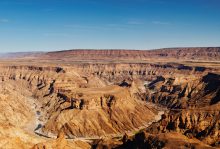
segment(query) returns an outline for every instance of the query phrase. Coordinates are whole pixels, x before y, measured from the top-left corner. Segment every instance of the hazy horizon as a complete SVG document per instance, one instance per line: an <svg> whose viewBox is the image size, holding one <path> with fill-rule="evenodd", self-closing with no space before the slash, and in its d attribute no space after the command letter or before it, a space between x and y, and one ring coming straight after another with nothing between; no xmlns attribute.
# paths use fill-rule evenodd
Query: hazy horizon
<svg viewBox="0 0 220 149"><path fill-rule="evenodd" d="M56 51L73 49L129 49L146 50L177 47L220 47L220 20L219 16L220 12L220 2L217 0L187 0L183 1L179 0L62 0L64 1L56 0L2 0L0 3L0 53L50 51Z"/></svg>
<svg viewBox="0 0 220 149"><path fill-rule="evenodd" d="M80 49L79 48L75 49L77 48L72 49L68 49L54 50L37 51L16 51L8 52L0 51L0 54L9 54L18 53L22 54L23 52L23 54L28 53L40 53L55 52L65 51L78 50L141 50L139 51L143 50L147 50L146 51L150 50L154 50L169 49L175 49L173 50L180 48L178 49L185 48L220 48L220 46L216 46L212 47L169 47L154 49L124 49L126 48L122 49L112 49L108 48L104 49L88 49L84 48Z"/></svg>

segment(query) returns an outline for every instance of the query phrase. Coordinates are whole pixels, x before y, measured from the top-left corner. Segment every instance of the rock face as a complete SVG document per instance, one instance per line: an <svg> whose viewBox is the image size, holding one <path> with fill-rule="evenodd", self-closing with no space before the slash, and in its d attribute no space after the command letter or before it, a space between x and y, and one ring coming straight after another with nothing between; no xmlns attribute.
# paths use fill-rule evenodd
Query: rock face
<svg viewBox="0 0 220 149"><path fill-rule="evenodd" d="M145 148L146 146L150 148L174 147L176 143L183 147L191 148L210 147L212 146L219 147L220 134L219 130L220 126L220 77L219 48L185 48L183 49L170 49L151 51L145 51L99 50L91 51L91 50L42 53L35 55L30 59L31 54L25 55L25 59L18 59L10 61L4 60L0 62L0 148L13 148L17 146L21 148L120 148ZM158 57L157 61L146 61L149 57L153 58ZM182 61L172 62L175 59L182 57ZM194 56L197 61L188 62L188 60L193 60ZM211 59L216 62L203 62ZM161 110L165 112L160 119ZM143 62L134 62L134 58ZM38 63L36 59L42 56ZM158 116L160 120L155 122ZM165 62L163 58L168 58ZM202 58L202 63L198 60Z"/></svg>
<svg viewBox="0 0 220 149"><path fill-rule="evenodd" d="M183 109L188 108L197 108L201 107L210 106L219 103L220 99L219 100L220 94L219 86L220 82L220 75L209 73L207 74L202 77L198 78L198 77L195 78L191 76L182 77L184 76L169 78L159 77L152 82L148 86L147 96L147 100L157 103L161 104L170 108L179 108Z"/></svg>
<svg viewBox="0 0 220 149"><path fill-rule="evenodd" d="M0 119L0 124L4 124L22 126L26 125L24 124L31 120L34 113L30 113L31 109L31 105L32 104L28 103L29 98L25 95L30 95L30 94L27 90L23 90L19 89L19 85L12 81L8 81L10 82L3 82L1 83L0 92L0 98L1 102L0 103L0 114L1 112ZM26 101L28 102L23 102Z"/></svg>

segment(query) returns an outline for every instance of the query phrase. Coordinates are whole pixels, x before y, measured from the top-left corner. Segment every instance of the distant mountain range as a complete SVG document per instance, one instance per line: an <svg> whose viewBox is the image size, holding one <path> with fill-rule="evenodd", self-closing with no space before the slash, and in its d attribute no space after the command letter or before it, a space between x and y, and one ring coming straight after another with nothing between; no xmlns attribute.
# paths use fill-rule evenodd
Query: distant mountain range
<svg viewBox="0 0 220 149"><path fill-rule="evenodd" d="M13 52L11 53L0 53L0 58L4 58L2 59L9 58L21 58L35 56L33 57L43 54L43 52Z"/></svg>
<svg viewBox="0 0 220 149"><path fill-rule="evenodd" d="M148 50L129 50L123 49L125 50L119 49L121 50L115 49L105 49L101 50L91 49L82 49L66 50L62 51L46 52L32 52L14 53L4 54L0 56L2 58L31 58L55 60L59 59L60 60L112 60L141 59L141 60L157 58L164 59L170 58L173 59L194 60L203 60L216 61L220 61L220 47L200 47L192 48L188 47L190 48L168 48L164 49Z"/></svg>

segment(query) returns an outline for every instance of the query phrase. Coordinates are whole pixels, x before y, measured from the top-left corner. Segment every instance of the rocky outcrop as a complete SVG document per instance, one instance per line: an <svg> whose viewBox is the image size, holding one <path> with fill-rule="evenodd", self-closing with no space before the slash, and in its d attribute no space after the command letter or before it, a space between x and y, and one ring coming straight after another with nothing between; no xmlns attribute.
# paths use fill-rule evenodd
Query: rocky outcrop
<svg viewBox="0 0 220 149"><path fill-rule="evenodd" d="M88 143L81 141L67 141L65 138L65 134L63 133L59 133L59 134L56 140L52 140L37 144L32 147L32 149L74 149L72 148L77 149L90 149L91 147Z"/></svg>
<svg viewBox="0 0 220 149"><path fill-rule="evenodd" d="M148 122L153 118L155 114L151 111L147 105L143 103L141 104L134 98L130 94L128 88L123 88L116 86L108 86L108 87L93 89L76 89L69 93L65 93L69 96L67 100L61 98L61 102L59 105L60 108L58 110L51 112L53 113L43 128L44 133L51 132L55 134L61 129L64 129L67 136L71 138L78 137L98 137L106 135L121 135L125 131L131 131L143 125ZM148 115L142 115L142 113L148 111ZM88 117L85 120L84 116Z"/></svg>
<svg viewBox="0 0 220 149"><path fill-rule="evenodd" d="M184 110L177 112L178 111L173 111L169 112L166 116L162 118L160 122L154 124L150 127L147 130L148 133L152 133L154 134L161 133L175 132L174 131L182 134L192 139L192 138L196 138L201 141L212 146L219 146L220 131L219 130L220 125L219 120L220 113L219 112L218 108L212 109L189 110Z"/></svg>
<svg viewBox="0 0 220 149"><path fill-rule="evenodd" d="M164 148L171 149L175 148L179 149L184 148L189 149L193 148L198 149L202 148L207 149L213 149L215 148L208 145L207 145L200 141L196 139L191 139L185 136L178 133L173 132L165 133L152 134L145 132L141 132L134 135L136 136L130 137L125 135L122 140L118 141L119 140L102 140L94 143L93 148L98 149L112 149L110 148L119 149L131 149L129 148L136 149L155 148L161 149Z"/></svg>
<svg viewBox="0 0 220 149"><path fill-rule="evenodd" d="M157 78L147 86L147 100L152 102L161 104L168 107L169 108L177 108L181 109L192 108L203 107L208 106L219 103L220 99L219 100L220 94L220 75L211 73L206 74L202 77L186 76L168 78L160 77Z"/></svg>

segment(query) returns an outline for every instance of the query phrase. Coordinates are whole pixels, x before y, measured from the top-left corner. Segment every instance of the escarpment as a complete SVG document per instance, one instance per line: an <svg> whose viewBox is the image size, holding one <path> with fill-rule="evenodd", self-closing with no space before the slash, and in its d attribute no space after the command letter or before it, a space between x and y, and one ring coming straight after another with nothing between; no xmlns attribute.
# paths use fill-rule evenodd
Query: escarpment
<svg viewBox="0 0 220 149"><path fill-rule="evenodd" d="M38 55L34 54L35 57L43 59L51 59L49 60L58 59L65 59L66 61L77 60L130 60L135 59L142 60L160 58L160 60L165 59L171 59L176 60L180 59L185 60L207 60L218 61L220 58L220 48L218 47L202 47L192 48L188 47L190 48L169 48L165 49L149 50L116 50L118 49L112 50L107 50L109 49L101 50L94 50L96 49L90 50L84 49L76 50L78 49L73 50L59 51L54 52L42 53ZM33 59L33 55L30 54L30 56L27 55L26 57L32 57Z"/></svg>

